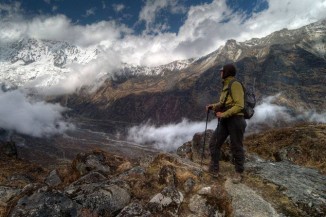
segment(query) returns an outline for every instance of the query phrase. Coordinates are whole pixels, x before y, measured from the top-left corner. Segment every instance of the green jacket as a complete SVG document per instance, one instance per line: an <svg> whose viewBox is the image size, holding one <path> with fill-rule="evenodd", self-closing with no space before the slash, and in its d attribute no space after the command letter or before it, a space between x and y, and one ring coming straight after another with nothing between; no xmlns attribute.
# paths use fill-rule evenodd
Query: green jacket
<svg viewBox="0 0 326 217"><path fill-rule="evenodd" d="M229 93L228 97L225 104L226 111L222 113L222 118L227 118L236 115L243 115L242 111L244 107L244 93L243 88L240 82L236 81L232 83L231 89L231 93ZM213 109L214 111L218 111L223 105L226 95L227 97L228 88L228 84L229 84L231 80L235 79L234 77L230 76L223 80L223 87L222 91L220 95L220 98L218 103L212 104L213 105Z"/></svg>

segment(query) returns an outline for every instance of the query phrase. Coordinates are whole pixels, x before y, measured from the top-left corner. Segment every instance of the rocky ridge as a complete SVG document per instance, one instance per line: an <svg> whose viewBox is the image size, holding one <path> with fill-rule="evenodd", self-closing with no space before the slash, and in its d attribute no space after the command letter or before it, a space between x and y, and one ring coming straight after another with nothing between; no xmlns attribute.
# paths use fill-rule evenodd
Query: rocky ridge
<svg viewBox="0 0 326 217"><path fill-rule="evenodd" d="M200 132L194 135L193 139L179 147L176 153L162 153L149 155L138 160L131 161L124 157L99 150L80 153L70 162L46 169L14 157L12 149L13 144L1 144L1 156L0 165L3 169L0 173L0 216L133 216L220 216L249 216L297 217L306 216L324 216L326 212L326 176L316 169L308 168L285 159L279 160L267 160L248 150L251 142L256 141L251 138L246 138L246 147L248 151L246 158L246 170L243 182L239 184L233 184L230 179L233 172L232 158L227 144L224 145L221 166L221 176L216 179L204 170L209 162L209 152L206 143L203 166L200 165L204 133ZM318 126L308 126L310 131L315 129L318 133ZM213 133L209 130L207 136L207 142ZM319 134L316 139L324 139L323 135Z"/></svg>

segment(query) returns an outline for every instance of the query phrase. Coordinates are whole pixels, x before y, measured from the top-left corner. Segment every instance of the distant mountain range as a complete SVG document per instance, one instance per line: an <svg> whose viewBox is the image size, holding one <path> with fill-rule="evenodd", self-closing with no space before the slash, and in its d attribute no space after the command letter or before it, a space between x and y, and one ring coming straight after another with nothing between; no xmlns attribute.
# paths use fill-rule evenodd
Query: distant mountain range
<svg viewBox="0 0 326 217"><path fill-rule="evenodd" d="M138 122L150 119L159 123L175 122L184 117L194 120L198 120L204 118L203 109L206 103L217 101L220 82L217 71L225 63L234 62L238 69L237 77L246 84L251 83L255 85L257 94L260 100L265 96L282 93L278 103L283 104L294 110L301 109L315 109L321 112L326 106L324 98L326 91L326 19L294 30L283 29L260 39L256 38L243 42L228 40L225 45L213 52L201 58L177 61L157 67L146 67L124 64L116 73L115 79L108 79L97 91L90 93L83 90L77 93L61 97L55 99L72 108L74 113L100 118ZM23 39L20 41L6 45L2 45L0 55L0 82L10 86L20 86L30 83L34 83L40 86L50 86L59 82L71 70L67 66L72 63L86 64L97 58L101 52L96 49L83 49L64 42L60 42L30 39Z"/></svg>

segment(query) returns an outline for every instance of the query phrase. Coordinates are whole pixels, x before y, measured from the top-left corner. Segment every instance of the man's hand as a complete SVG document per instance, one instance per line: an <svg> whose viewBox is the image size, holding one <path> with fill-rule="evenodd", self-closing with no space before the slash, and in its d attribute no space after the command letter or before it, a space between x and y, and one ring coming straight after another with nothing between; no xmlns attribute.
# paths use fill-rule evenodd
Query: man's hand
<svg viewBox="0 0 326 217"><path fill-rule="evenodd" d="M222 118L222 114L224 113L220 112L216 112L216 114L215 114L217 118Z"/></svg>
<svg viewBox="0 0 326 217"><path fill-rule="evenodd" d="M206 105L206 113L208 110L212 110L213 109L213 105L209 104L210 105Z"/></svg>

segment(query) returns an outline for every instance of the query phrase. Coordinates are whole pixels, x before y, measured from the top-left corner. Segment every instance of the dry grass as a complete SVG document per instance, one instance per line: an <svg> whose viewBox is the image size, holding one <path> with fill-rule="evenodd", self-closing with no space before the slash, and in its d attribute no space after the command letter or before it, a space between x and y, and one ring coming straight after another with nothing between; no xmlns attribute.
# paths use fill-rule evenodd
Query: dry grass
<svg viewBox="0 0 326 217"><path fill-rule="evenodd" d="M314 168L326 175L326 151L325 147L326 141L326 124L310 124L308 125L299 125L282 129L277 129L258 134L247 136L244 143L248 151L256 153L264 159L277 160L277 157L282 150L286 149L287 151L286 157L290 160L299 165L311 168Z"/></svg>
<svg viewBox="0 0 326 217"><path fill-rule="evenodd" d="M43 182L47 175L48 175L49 171L36 164L20 159L12 158L14 157L9 157L1 153L0 154L0 186L6 186L15 188L19 188L21 189L31 182L35 183L39 183ZM0 217L8 216L9 212L12 207L22 195L20 195L10 199L7 203L0 204Z"/></svg>
<svg viewBox="0 0 326 217"><path fill-rule="evenodd" d="M16 175L20 175L24 176L34 182L43 182L47 175L49 171L36 164L31 163L23 160L5 156L6 155L1 155L0 158L0 185L4 185L5 186L23 188L27 183L28 185L27 180L25 181L20 179L14 180L10 180L10 177L12 177Z"/></svg>

